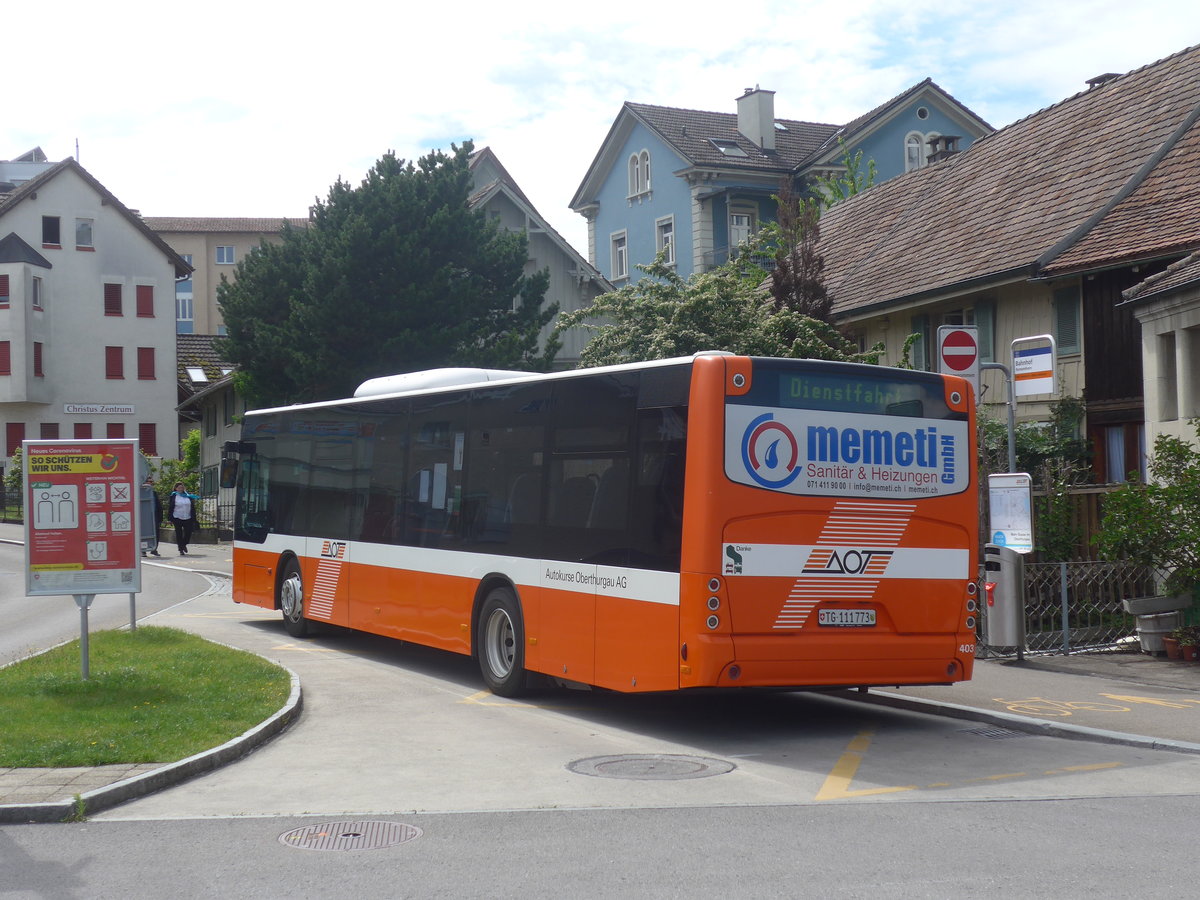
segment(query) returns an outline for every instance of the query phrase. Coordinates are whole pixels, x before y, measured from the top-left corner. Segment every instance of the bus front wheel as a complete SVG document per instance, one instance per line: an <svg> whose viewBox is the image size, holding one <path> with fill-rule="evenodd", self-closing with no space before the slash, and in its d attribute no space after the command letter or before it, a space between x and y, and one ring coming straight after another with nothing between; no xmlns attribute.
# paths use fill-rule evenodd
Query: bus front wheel
<svg viewBox="0 0 1200 900"><path fill-rule="evenodd" d="M279 590L279 606L282 612L284 627L289 634L295 637L304 637L310 635L310 624L304 617L303 586L299 564L293 558L285 564Z"/></svg>
<svg viewBox="0 0 1200 900"><path fill-rule="evenodd" d="M477 626L478 659L483 680L490 691L500 696L511 697L519 695L525 687L523 620L519 603L513 591L506 587L496 587L489 591L481 608Z"/></svg>

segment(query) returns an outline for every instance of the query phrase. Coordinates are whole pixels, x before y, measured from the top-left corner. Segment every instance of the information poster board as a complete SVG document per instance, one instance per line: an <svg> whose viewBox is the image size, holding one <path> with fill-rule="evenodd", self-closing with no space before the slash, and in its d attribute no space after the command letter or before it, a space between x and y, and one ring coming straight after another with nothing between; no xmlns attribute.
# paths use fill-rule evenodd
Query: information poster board
<svg viewBox="0 0 1200 900"><path fill-rule="evenodd" d="M139 475L137 442L133 440L94 440L64 441L39 440L23 442L23 464L26 547L26 595L81 595L141 592L138 508Z"/></svg>
<svg viewBox="0 0 1200 900"><path fill-rule="evenodd" d="M1033 552L1033 542L1032 505L1031 500L1032 478L1026 473L989 474L990 543L1009 548L1021 554Z"/></svg>

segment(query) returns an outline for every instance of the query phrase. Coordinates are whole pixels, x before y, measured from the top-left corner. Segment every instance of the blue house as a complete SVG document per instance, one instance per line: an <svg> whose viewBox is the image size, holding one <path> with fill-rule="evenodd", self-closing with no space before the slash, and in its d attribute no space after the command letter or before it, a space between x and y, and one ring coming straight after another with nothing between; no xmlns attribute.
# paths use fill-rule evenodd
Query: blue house
<svg viewBox="0 0 1200 900"><path fill-rule="evenodd" d="M750 88L737 100L737 113L718 113L625 102L569 206L588 220L588 254L590 262L617 287L642 277L636 265L649 263L661 249L682 278L711 269L727 260L730 252L776 214L773 199L784 179L792 179L799 193L813 176L839 172L846 149L876 163L876 181L883 181L955 153L994 129L930 80L926 80L846 125L820 124L775 118L773 91Z"/></svg>

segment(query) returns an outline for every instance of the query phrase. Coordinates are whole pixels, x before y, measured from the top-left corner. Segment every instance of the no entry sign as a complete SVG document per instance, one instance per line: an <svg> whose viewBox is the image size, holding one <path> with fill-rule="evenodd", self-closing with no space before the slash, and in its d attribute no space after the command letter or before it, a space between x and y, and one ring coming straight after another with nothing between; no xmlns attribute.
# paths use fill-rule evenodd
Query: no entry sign
<svg viewBox="0 0 1200 900"><path fill-rule="evenodd" d="M971 384L977 399L979 394L979 351L977 330L976 326L944 326L938 328L938 350L939 372L943 374L953 374L966 378Z"/></svg>

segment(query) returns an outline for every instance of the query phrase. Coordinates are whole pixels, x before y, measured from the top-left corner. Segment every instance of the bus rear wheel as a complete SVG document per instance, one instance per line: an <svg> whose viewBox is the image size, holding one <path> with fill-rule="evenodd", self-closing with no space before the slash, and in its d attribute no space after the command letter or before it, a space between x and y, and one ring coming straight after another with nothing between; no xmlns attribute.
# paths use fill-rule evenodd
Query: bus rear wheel
<svg viewBox="0 0 1200 900"><path fill-rule="evenodd" d="M496 587L489 591L481 608L477 624L477 655L483 680L490 691L500 696L513 697L523 692L525 685L523 620L519 603L513 591L506 587Z"/></svg>
<svg viewBox="0 0 1200 900"><path fill-rule="evenodd" d="M279 607L282 613L284 626L287 632L294 637L307 637L311 632L310 623L304 617L304 601L303 584L299 564L295 559L291 559L285 565L279 589Z"/></svg>

